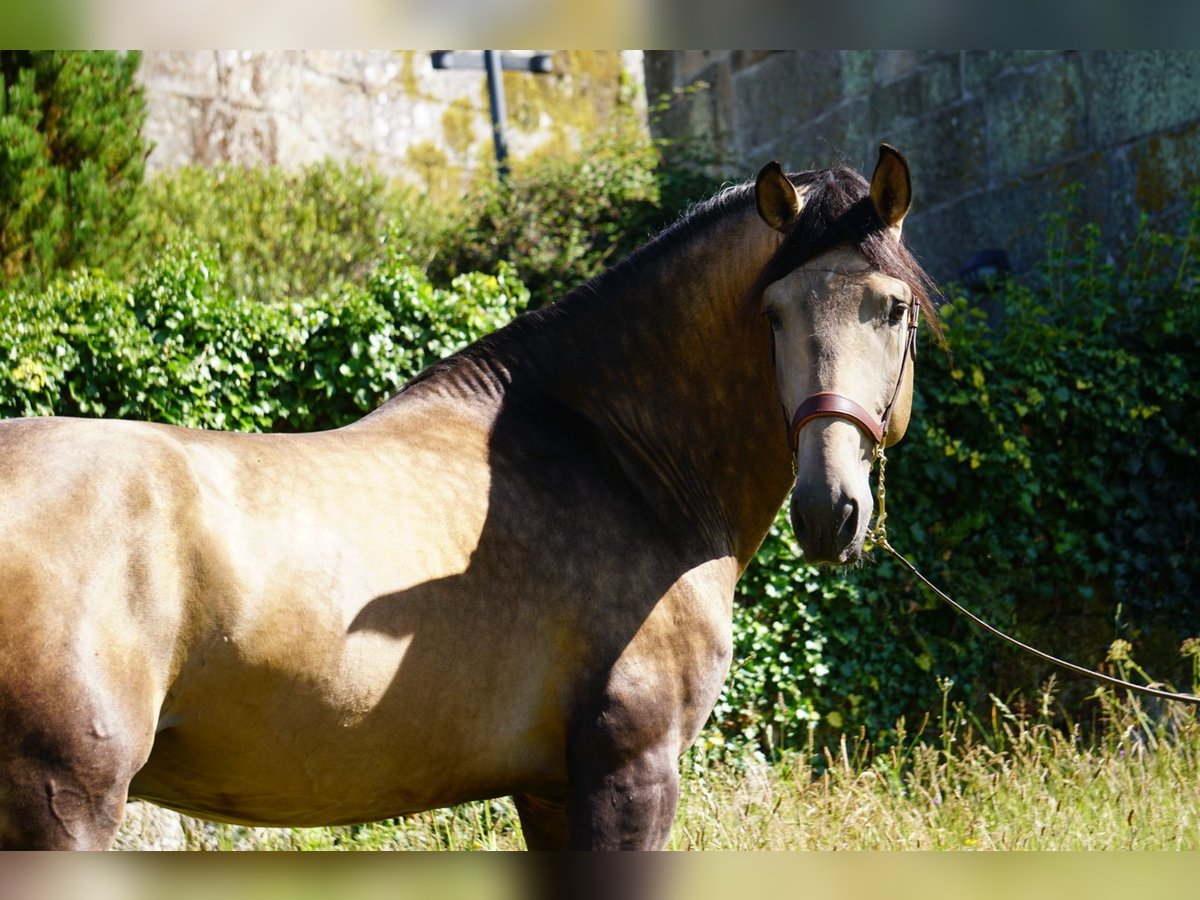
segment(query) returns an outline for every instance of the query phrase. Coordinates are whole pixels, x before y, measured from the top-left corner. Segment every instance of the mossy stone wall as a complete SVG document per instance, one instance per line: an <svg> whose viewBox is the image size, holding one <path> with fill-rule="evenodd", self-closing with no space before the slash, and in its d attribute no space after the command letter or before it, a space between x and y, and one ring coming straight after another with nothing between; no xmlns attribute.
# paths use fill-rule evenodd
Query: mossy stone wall
<svg viewBox="0 0 1200 900"><path fill-rule="evenodd" d="M1061 207L1060 189L1073 181L1084 184L1080 216L1098 223L1113 240L1131 233L1140 209L1166 225L1187 208L1187 193L1200 177L1200 51L664 51L645 54L646 88L651 100L676 92L667 112L651 125L660 136L708 135L729 158L732 176L750 178L765 161L776 159L792 170L845 162L869 174L880 141L896 145L912 163L917 201L905 229L914 248L937 278L953 278L970 255L989 246L1007 250L1017 271L1025 270L1043 253L1043 214ZM678 90L705 82L704 90Z"/></svg>
<svg viewBox="0 0 1200 900"><path fill-rule="evenodd" d="M305 51L147 51L140 72L149 110L145 133L155 146L146 163L150 172L186 165L225 162L293 168L329 158L371 167L439 195L460 193L472 175L494 165L486 76L481 70L433 70L430 53L421 51ZM601 129L620 105L644 108L640 51L562 51L554 54L551 74L504 73L510 153L517 159L562 151Z"/></svg>

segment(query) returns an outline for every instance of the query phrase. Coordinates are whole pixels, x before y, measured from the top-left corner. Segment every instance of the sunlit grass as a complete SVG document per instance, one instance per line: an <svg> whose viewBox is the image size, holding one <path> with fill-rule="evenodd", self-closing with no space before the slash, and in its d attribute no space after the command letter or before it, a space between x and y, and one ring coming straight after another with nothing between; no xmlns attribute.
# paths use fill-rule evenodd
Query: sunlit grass
<svg viewBox="0 0 1200 900"><path fill-rule="evenodd" d="M1034 713L1018 714L996 698L985 722L947 701L927 733L910 737L900 722L899 739L884 750L845 736L838 746L813 754L793 754L771 763L729 756L720 761L695 752L684 759L681 803L668 848L680 850L974 849L985 850L1200 849L1200 723L1193 709L1172 705L1152 718L1139 702L1097 693L1102 725L1087 739L1079 726L1051 722L1052 694L1048 687ZM512 802L503 798L361 826L302 829L255 829L182 820L182 845L192 849L371 850L510 850L524 847ZM120 845L133 849L142 845L132 826L126 826Z"/></svg>
<svg viewBox="0 0 1200 900"><path fill-rule="evenodd" d="M1103 849L1200 849L1200 815L1195 800L1200 783L1200 728L1193 712L1175 713L1149 731L1134 707L1123 707L1100 740L1084 743L1077 729L1059 730L1046 722L1019 718L997 702L996 729L986 734L957 715L934 743L916 739L875 754L867 745L846 740L834 751L824 753L825 770L818 776L807 762L797 758L769 767L750 768L693 761L671 845L675 849L787 850L876 849L1094 850Z"/></svg>

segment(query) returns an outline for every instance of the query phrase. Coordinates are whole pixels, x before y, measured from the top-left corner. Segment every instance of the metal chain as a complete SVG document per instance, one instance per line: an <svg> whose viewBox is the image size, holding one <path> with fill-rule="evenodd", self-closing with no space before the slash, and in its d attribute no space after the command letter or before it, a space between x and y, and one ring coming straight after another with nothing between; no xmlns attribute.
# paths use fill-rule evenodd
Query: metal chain
<svg viewBox="0 0 1200 900"><path fill-rule="evenodd" d="M877 478L876 495L876 513L874 522L867 530L866 539L872 543L884 547L887 543L886 518L887 520L885 476L887 459L885 453L884 443L882 439L876 446L872 458L870 467L874 468L877 462L879 469Z"/></svg>

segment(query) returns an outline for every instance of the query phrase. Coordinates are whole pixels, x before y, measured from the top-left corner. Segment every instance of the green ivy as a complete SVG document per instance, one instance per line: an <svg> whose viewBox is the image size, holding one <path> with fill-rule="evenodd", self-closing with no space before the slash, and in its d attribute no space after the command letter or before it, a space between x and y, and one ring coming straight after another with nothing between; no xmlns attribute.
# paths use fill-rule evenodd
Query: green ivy
<svg viewBox="0 0 1200 900"><path fill-rule="evenodd" d="M1200 402L1200 192L1188 223L1178 234L1155 231L1144 222L1129 246L1107 247L1097 227L1075 223L1072 193L1047 224L1047 256L1031 278L1007 283L984 299L951 286L942 313L949 348L921 347L913 423L904 442L889 452L888 485L890 540L940 584L991 622L1050 651L1089 666L1101 665L1112 639L1130 639L1137 659L1156 677L1187 686L1190 671L1178 648L1200 630L1200 472L1194 415ZM901 715L914 727L942 696L938 678L953 678L961 695L984 702L990 694L1033 693L1053 669L1007 649L934 600L889 558L843 574L805 566L781 516L739 588L734 671L712 721L723 740L752 741L759 748L806 745L810 725L821 739L847 728L885 739ZM1090 682L1067 679L1065 700L1076 704L1092 692Z"/></svg>

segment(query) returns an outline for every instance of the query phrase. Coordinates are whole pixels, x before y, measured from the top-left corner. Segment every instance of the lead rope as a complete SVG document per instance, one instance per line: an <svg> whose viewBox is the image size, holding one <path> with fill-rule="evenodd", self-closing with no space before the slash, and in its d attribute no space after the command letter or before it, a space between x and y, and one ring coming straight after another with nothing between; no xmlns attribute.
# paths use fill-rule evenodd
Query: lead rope
<svg viewBox="0 0 1200 900"><path fill-rule="evenodd" d="M987 631L1022 650L1047 662L1092 679L1129 690L1168 700L1200 705L1200 697L1189 694L1175 693L1136 684L1060 659L1016 639L988 623L957 602L936 586L905 557L890 544L886 532L885 481L886 459L883 440L877 444L872 460L872 465L878 462L879 468L876 491L876 501L877 511L874 523L867 530L867 540L886 551L897 560L923 583L926 587L960 613Z"/></svg>

